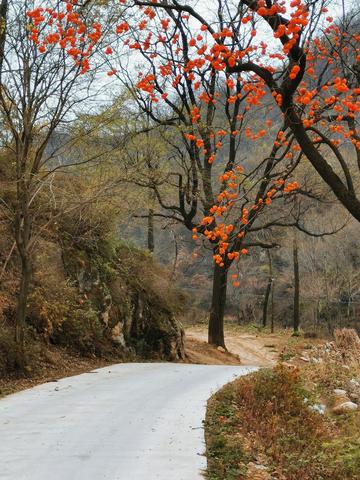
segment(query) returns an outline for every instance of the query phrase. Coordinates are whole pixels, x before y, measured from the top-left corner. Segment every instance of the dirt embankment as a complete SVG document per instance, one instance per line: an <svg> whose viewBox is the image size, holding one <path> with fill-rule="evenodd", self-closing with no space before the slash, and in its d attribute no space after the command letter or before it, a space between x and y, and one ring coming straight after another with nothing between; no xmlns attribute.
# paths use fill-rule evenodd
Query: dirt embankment
<svg viewBox="0 0 360 480"><path fill-rule="evenodd" d="M48 382L55 382L62 378L81 374L115 363L117 359L109 360L93 357L88 358L73 354L62 348L52 346L48 346L39 356L38 361L38 372L29 373L29 377L19 378L0 378L0 398L7 395Z"/></svg>
<svg viewBox="0 0 360 480"><path fill-rule="evenodd" d="M263 334L259 335L250 333L241 333L231 328L227 329L225 335L228 352L223 352L207 344L207 334L205 326L194 326L186 329L185 347L188 361L192 363L223 364L243 364L255 366L271 366L275 365L285 343L287 338L283 335L273 334Z"/></svg>

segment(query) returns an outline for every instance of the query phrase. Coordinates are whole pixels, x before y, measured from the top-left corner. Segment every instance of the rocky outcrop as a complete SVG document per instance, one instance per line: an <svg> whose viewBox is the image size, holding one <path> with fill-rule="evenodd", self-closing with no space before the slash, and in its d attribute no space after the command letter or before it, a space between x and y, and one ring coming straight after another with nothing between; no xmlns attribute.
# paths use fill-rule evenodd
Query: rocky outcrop
<svg viewBox="0 0 360 480"><path fill-rule="evenodd" d="M112 303L110 308L107 312L107 325L110 329L113 341L133 350L136 354L146 358L154 358L172 360L184 359L184 333L183 328L172 309L165 303L159 302L159 298L153 297L145 290L140 289L136 290L120 277L109 286Z"/></svg>
<svg viewBox="0 0 360 480"><path fill-rule="evenodd" d="M176 317L180 312L184 298L169 282L166 271L155 262L152 257L145 252L130 246L119 244L114 248L105 248L106 255L69 244L61 249L56 242L43 242L36 264L35 286L29 311L29 321L43 336L53 342L80 348L82 353L96 354L104 349L108 350L110 346L127 357L140 356L144 358L174 361L184 358L184 329ZM48 273L48 264L56 266ZM92 334L97 345L92 346Z"/></svg>

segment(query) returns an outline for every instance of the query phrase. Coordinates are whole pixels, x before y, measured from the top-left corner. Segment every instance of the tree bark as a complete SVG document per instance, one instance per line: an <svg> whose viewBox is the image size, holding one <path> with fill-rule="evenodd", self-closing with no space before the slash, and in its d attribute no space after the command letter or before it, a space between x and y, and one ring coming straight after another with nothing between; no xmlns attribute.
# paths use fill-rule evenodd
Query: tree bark
<svg viewBox="0 0 360 480"><path fill-rule="evenodd" d="M16 318L15 337L16 343L20 345L23 351L24 347L24 337L26 318L28 296L30 284L31 276L31 267L29 259L27 255L22 258L21 263L21 276L19 292L17 301Z"/></svg>
<svg viewBox="0 0 360 480"><path fill-rule="evenodd" d="M298 246L296 233L295 232L293 242L293 258L294 280L294 297L293 320L293 328L295 333L299 332L300 318L300 279L299 274L298 251Z"/></svg>
<svg viewBox="0 0 360 480"><path fill-rule="evenodd" d="M4 57L4 51L6 38L7 28L6 26L8 9L8 0L1 0L0 9L0 83L1 85L1 80L3 67Z"/></svg>
<svg viewBox="0 0 360 480"><path fill-rule="evenodd" d="M178 244L177 237L175 231L173 231L172 234L173 234L174 244L174 257L173 266L170 278L170 282L172 282L174 280L176 273L178 258L179 251L178 250Z"/></svg>
<svg viewBox="0 0 360 480"><path fill-rule="evenodd" d="M267 323L267 315L270 296L270 294L272 290L273 281L272 262L271 254L269 250L266 250L266 251L268 258L268 264L269 272L268 281L266 289L264 301L263 306L263 315L262 324L264 328L266 327Z"/></svg>
<svg viewBox="0 0 360 480"><path fill-rule="evenodd" d="M275 319L274 312L274 286L275 286L274 282L274 278L273 277L271 292L271 333L274 333L274 317Z"/></svg>
<svg viewBox="0 0 360 480"><path fill-rule="evenodd" d="M32 222L31 215L29 211L29 186L24 178L25 172L18 176L17 193L18 203L14 226L16 243L19 256L21 263L21 274L17 299L15 334L15 341L20 345L23 351L24 345L24 335L26 320L27 306L28 296L31 278L31 270L30 243Z"/></svg>
<svg viewBox="0 0 360 480"><path fill-rule="evenodd" d="M148 250L152 253L154 253L154 212L153 208L149 208L148 215L147 242L147 246Z"/></svg>
<svg viewBox="0 0 360 480"><path fill-rule="evenodd" d="M214 266L212 299L209 323L208 332L208 343L217 346L225 348L224 331L224 316L227 292L227 270L225 267L221 267L216 264Z"/></svg>
<svg viewBox="0 0 360 480"><path fill-rule="evenodd" d="M294 105L284 111L285 117L302 151L321 177L331 189L339 201L356 220L360 221L360 201L357 197L354 191L345 185L340 178L313 143L306 131Z"/></svg>
<svg viewBox="0 0 360 480"><path fill-rule="evenodd" d="M271 290L272 286L272 278L270 277L269 276L263 304L263 309L262 326L265 328L267 324L267 316L268 306L270 295Z"/></svg>

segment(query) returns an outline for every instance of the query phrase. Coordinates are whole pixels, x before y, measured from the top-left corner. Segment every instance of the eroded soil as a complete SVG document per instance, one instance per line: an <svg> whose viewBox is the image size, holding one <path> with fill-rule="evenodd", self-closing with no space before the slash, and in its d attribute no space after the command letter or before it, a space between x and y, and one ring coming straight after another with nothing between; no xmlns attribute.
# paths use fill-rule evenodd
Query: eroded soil
<svg viewBox="0 0 360 480"><path fill-rule="evenodd" d="M193 326L186 329L186 352L190 361L194 363L212 363L216 364L220 363L231 364L235 362L255 366L270 366L275 365L283 347L289 338L282 334L263 334L242 333L232 328L226 328L225 339L228 352L223 353L207 344L207 336L206 327L202 326Z"/></svg>

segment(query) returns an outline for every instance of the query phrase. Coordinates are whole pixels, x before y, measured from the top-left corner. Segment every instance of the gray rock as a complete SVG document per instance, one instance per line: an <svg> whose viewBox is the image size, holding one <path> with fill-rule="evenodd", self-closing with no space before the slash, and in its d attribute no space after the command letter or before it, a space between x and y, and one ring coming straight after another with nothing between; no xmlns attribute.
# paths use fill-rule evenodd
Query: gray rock
<svg viewBox="0 0 360 480"><path fill-rule="evenodd" d="M326 410L326 406L323 404L314 404L309 406L310 410L311 410L318 413L322 415L324 415Z"/></svg>
<svg viewBox="0 0 360 480"><path fill-rule="evenodd" d="M358 409L358 405L355 403L349 400L334 407L332 411L334 412L332 413L339 414L346 413L357 410Z"/></svg>
<svg viewBox="0 0 360 480"><path fill-rule="evenodd" d="M347 396L347 391L342 389L334 389L334 391L333 392L335 396Z"/></svg>
<svg viewBox="0 0 360 480"><path fill-rule="evenodd" d="M356 379L351 379L350 381L349 379L349 384L354 387L360 387L360 381Z"/></svg>

